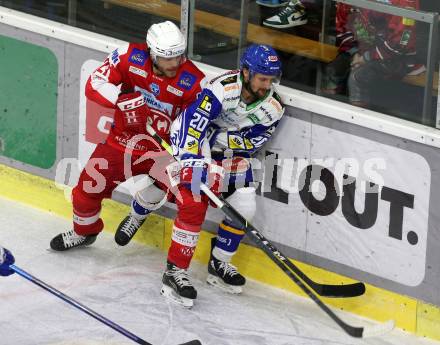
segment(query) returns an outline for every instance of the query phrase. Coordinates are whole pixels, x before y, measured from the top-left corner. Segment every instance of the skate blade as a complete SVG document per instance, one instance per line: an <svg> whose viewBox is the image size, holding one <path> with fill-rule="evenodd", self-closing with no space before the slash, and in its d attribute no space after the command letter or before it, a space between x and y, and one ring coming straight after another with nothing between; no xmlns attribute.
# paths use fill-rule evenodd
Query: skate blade
<svg viewBox="0 0 440 345"><path fill-rule="evenodd" d="M242 286L235 286L227 284L226 284L218 277L211 274L208 274L207 281L208 284L212 286L216 287L228 293L233 294L238 294L242 293Z"/></svg>
<svg viewBox="0 0 440 345"><path fill-rule="evenodd" d="M163 285L161 289L161 295L162 295L169 300L177 304L189 309L193 307L194 301L195 300L187 298L177 295L177 294L172 288L166 285Z"/></svg>

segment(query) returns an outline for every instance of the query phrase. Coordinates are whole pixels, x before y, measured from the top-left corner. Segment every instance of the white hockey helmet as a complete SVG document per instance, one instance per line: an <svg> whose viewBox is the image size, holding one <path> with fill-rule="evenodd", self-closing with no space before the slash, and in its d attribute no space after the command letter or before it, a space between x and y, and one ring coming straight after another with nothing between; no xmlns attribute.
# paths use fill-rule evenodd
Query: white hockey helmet
<svg viewBox="0 0 440 345"><path fill-rule="evenodd" d="M146 41L151 53L153 60L158 56L166 58L170 58L177 57L184 54L186 50L186 42L185 38L177 26L169 20L161 23L154 24L148 29Z"/></svg>

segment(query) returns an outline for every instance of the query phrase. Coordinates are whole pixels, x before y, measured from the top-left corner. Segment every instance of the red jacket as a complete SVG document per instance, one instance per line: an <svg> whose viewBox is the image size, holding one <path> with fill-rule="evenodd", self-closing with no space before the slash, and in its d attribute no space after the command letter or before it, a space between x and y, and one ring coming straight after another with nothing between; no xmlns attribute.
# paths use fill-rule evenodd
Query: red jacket
<svg viewBox="0 0 440 345"><path fill-rule="evenodd" d="M171 123L181 111L194 101L201 90L200 82L204 79L204 75L190 60L186 60L180 65L175 78L154 75L152 61L149 55L146 43L130 43L113 51L99 68L92 73L87 82L85 92L87 98L96 102L103 106L114 108L120 91L139 91L144 95L147 105L152 111L140 116L145 118L139 119L141 126L134 127L126 125L130 122L123 118L124 113L116 110L114 121L107 142L123 150L131 145L130 140L136 134L147 134L144 125L147 121L164 139L168 140L169 132ZM147 140L136 143L137 148L136 152L157 151L157 147Z"/></svg>
<svg viewBox="0 0 440 345"><path fill-rule="evenodd" d="M337 44L340 52L358 52L363 55L365 60L386 60L397 56L414 55L416 51L416 22L412 19L386 14L380 12L352 7L348 5L337 2L336 18ZM375 0L378 2L388 3L395 6L408 8L419 9L419 0Z"/></svg>

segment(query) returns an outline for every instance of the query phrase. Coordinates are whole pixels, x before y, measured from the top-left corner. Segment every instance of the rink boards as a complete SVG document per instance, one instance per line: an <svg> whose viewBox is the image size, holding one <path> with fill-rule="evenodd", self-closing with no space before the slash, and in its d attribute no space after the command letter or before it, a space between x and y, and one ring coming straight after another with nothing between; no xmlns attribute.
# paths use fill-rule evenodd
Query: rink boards
<svg viewBox="0 0 440 345"><path fill-rule="evenodd" d="M440 279L440 248L438 200L440 161L439 137L436 130L285 88L280 89L287 107L286 115L278 131L254 164L259 180L258 212L254 224L289 257L299 260L299 265L316 280L337 283L359 280L368 283L366 296L344 300L325 300L336 307L379 320L395 319L399 327L418 334L440 339L440 295L437 290ZM68 185L73 186L80 170L96 143L104 140L112 116L111 112L87 103L83 95L84 83L91 70L122 42L110 38L8 10L2 11L0 44L5 48L4 62L17 62L7 65L8 79L1 84L5 114L11 114L0 130L1 195L71 218ZM261 251L249 245L243 245L235 262L246 276L297 293L298 289L280 273ZM174 212L171 204L150 218L147 225L150 230L136 236L138 241L167 251ZM102 212L107 231L113 231L128 209L126 204L136 186L132 184L120 189L113 201L106 202ZM222 216L218 210L210 210L196 255L196 260L207 261L209 240ZM199 64L209 76L218 73L217 69Z"/></svg>

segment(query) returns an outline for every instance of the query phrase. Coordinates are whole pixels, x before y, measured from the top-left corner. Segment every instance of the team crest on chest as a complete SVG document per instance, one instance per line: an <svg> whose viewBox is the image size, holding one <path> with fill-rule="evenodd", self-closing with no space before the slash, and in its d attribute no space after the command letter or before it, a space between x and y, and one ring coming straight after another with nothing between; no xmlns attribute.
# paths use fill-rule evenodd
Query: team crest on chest
<svg viewBox="0 0 440 345"><path fill-rule="evenodd" d="M161 112L154 109L150 109L151 113L147 120L148 124L160 135L167 135L169 132L171 125L171 118L165 114Z"/></svg>
<svg viewBox="0 0 440 345"><path fill-rule="evenodd" d="M156 96L158 96L160 92L160 88L158 84L154 83L151 83L150 85L150 89L152 93Z"/></svg>

